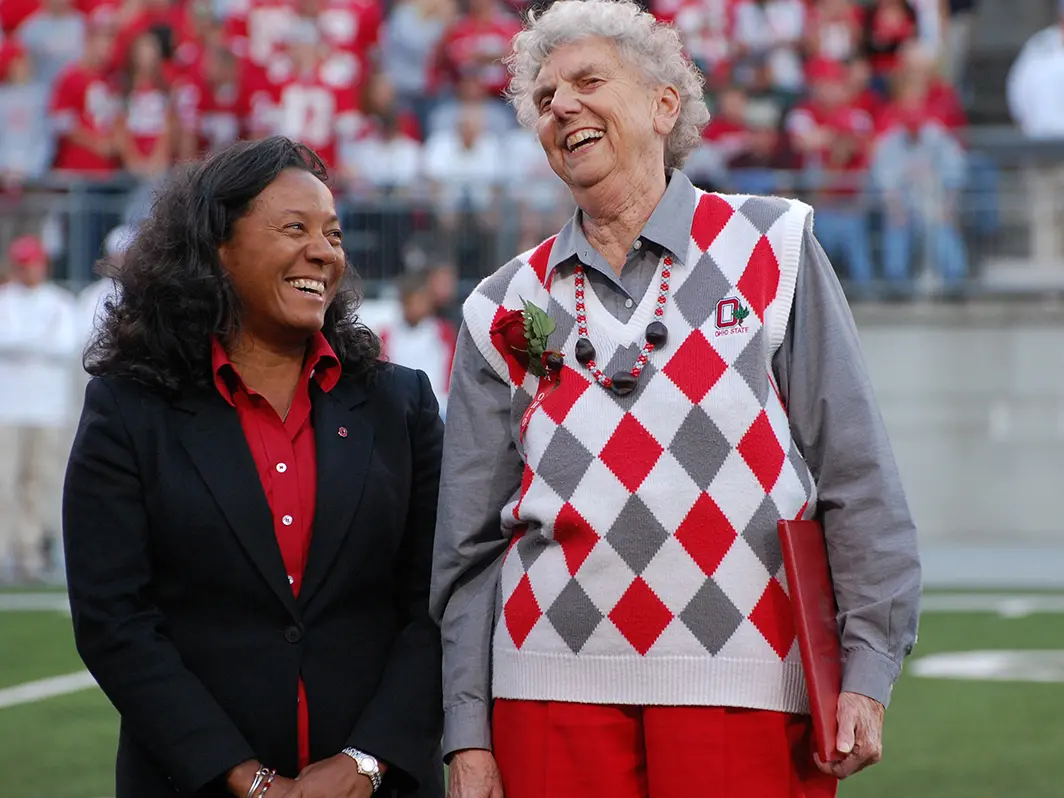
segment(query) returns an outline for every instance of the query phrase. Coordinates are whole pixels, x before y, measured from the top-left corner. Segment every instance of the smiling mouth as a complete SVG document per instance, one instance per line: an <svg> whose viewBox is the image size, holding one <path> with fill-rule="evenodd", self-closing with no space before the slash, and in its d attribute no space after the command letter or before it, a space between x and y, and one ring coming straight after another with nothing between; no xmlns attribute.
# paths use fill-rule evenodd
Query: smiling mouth
<svg viewBox="0 0 1064 798"><path fill-rule="evenodd" d="M303 278L299 278L286 281L293 287L303 293L311 296L320 297L324 296L326 287L324 282L318 280Z"/></svg>
<svg viewBox="0 0 1064 798"><path fill-rule="evenodd" d="M604 131L589 129L583 129L570 134L565 141L565 148L571 153L588 148L604 136Z"/></svg>

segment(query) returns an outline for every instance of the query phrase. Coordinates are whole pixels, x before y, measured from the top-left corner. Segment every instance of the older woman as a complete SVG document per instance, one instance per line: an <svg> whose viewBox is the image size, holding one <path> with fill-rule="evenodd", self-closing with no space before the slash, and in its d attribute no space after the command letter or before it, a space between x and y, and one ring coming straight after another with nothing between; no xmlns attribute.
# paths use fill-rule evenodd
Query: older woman
<svg viewBox="0 0 1064 798"><path fill-rule="evenodd" d="M372 794L441 796L439 637L427 605L442 436L438 407L425 374L379 363L379 341L353 318L356 305L337 215L322 163L311 151L282 137L233 146L181 175L163 191L116 273L120 299L111 301L87 360L91 380L66 476L63 515L70 597L77 650L121 716L116 789L117 798L151 798L180 795L288 798L366 798Z"/></svg>
<svg viewBox="0 0 1064 798"><path fill-rule="evenodd" d="M839 780L879 758L882 714L916 631L920 575L914 530L845 299L813 231L811 209L796 200L702 193L680 171L708 118L699 77L684 57L678 35L629 2L562 0L531 20L514 41L512 90L521 121L535 128L548 161L570 190L579 210L559 233L487 277L466 301L449 401L431 606L444 638L445 747L454 798L609 796L613 798L819 798L834 795ZM782 568L776 521L817 515L824 522L831 552L845 657L837 762L817 763L811 748L807 695Z"/></svg>

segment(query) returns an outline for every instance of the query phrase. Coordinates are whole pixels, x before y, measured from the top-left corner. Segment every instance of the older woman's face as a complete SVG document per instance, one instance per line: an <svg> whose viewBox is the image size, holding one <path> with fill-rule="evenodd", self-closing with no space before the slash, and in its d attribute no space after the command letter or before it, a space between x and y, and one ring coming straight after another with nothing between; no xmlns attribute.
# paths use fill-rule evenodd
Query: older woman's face
<svg viewBox="0 0 1064 798"><path fill-rule="evenodd" d="M626 62L612 41L599 37L592 37L557 48L544 60L532 95L539 114L537 129L540 142L554 171L572 188L590 188L612 174L635 177L641 171L664 168L664 139L674 126L679 109L679 97L674 88L649 86L637 66Z"/></svg>
<svg viewBox="0 0 1064 798"><path fill-rule="evenodd" d="M279 343L296 343L322 329L326 310L335 296L345 264L340 227L332 194L318 178L303 170L289 169L283 172L252 202L249 212L235 223L233 235L219 250L222 263L240 300L244 328L258 339Z"/></svg>

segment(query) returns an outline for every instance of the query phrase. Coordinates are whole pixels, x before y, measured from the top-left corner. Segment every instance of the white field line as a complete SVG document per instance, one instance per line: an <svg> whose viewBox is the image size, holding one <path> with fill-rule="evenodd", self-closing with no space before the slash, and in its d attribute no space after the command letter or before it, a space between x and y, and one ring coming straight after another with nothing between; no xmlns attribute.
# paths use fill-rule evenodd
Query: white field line
<svg viewBox="0 0 1064 798"><path fill-rule="evenodd" d="M73 693L96 686L96 682L88 671L82 671L28 682L0 690L0 708L4 708L29 703L33 703L49 698Z"/></svg>

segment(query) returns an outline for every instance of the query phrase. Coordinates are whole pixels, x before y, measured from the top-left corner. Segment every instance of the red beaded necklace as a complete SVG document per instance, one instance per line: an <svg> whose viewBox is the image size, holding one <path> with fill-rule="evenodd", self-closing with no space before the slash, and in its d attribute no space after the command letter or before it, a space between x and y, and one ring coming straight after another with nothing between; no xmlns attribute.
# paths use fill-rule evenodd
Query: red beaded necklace
<svg viewBox="0 0 1064 798"><path fill-rule="evenodd" d="M585 276L582 264L576 264L574 272L576 320L579 338L576 343L576 359L587 368L598 384L620 396L625 396L633 391L642 372L648 361L649 354L667 342L667 329L661 321L667 301L671 274L670 267L673 262L671 256L664 256L659 293L654 311L655 319L646 327L644 344L634 366L630 372L621 371L607 377L595 363L595 350L588 337L585 297Z"/></svg>

